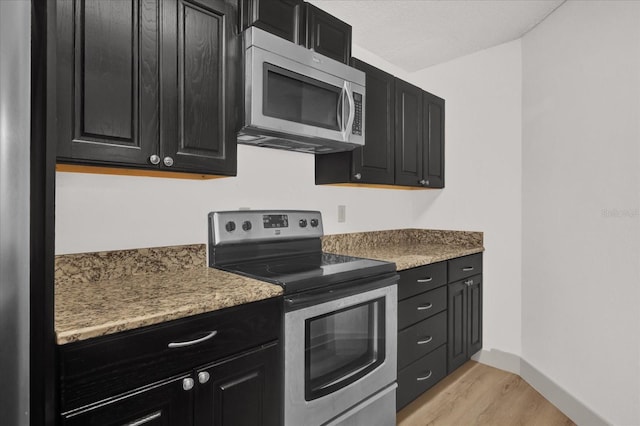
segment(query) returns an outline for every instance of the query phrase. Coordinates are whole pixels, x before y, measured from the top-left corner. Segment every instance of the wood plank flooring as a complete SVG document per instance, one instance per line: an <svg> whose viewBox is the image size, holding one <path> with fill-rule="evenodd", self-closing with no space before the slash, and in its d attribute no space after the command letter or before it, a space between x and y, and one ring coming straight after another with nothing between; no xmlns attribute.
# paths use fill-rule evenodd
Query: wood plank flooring
<svg viewBox="0 0 640 426"><path fill-rule="evenodd" d="M505 426L518 425L537 426L576 425L573 422L517 375L475 362L469 361L439 383L403 409L397 415L397 426L455 426L478 425Z"/></svg>

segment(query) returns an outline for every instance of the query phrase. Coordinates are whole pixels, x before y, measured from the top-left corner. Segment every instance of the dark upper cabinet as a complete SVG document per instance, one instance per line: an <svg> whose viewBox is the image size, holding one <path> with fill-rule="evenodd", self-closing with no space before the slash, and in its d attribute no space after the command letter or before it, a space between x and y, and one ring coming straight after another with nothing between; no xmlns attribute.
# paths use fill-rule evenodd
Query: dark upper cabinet
<svg viewBox="0 0 640 426"><path fill-rule="evenodd" d="M240 22L242 30L254 25L255 26L297 44L300 44L323 55L346 64L350 64L351 56L352 30L351 26L328 13L302 0L240 0Z"/></svg>
<svg viewBox="0 0 640 426"><path fill-rule="evenodd" d="M365 114L365 146L350 152L320 155L316 155L315 184L378 184L411 187L444 188L444 123L445 117L444 100L402 80L396 78L372 66L354 58L351 65L365 72L367 92Z"/></svg>
<svg viewBox="0 0 640 426"><path fill-rule="evenodd" d="M300 40L301 24L303 12L303 0L241 0L241 23L243 30L250 26L256 26L264 30L297 44L299 44Z"/></svg>
<svg viewBox="0 0 640 426"><path fill-rule="evenodd" d="M422 178L423 160L423 112L422 89L396 78L395 103L395 132L396 136L395 155L395 183L399 185L415 186L419 185Z"/></svg>
<svg viewBox="0 0 640 426"><path fill-rule="evenodd" d="M366 143L364 147L357 148L353 151L322 155L316 155L316 184L324 183L347 182L378 184L394 184L394 120L395 84L394 77L360 60L353 58L352 65L366 74L366 82L367 92L365 110Z"/></svg>
<svg viewBox="0 0 640 426"><path fill-rule="evenodd" d="M305 3L305 27L303 43L306 47L328 57L349 65L351 58L352 30L351 26L328 13L308 3Z"/></svg>
<svg viewBox="0 0 640 426"><path fill-rule="evenodd" d="M196 377L210 377L204 384L196 388L195 421L195 426L276 426L280 425L281 380L278 376L279 370L273 367L279 363L278 346L275 345L196 371Z"/></svg>
<svg viewBox="0 0 640 426"><path fill-rule="evenodd" d="M241 112L241 41L237 32L237 6L233 0L130 0L122 1L98 0L75 1L59 0L57 4L58 34L57 82L58 136L58 162L66 163L167 170L211 174L235 175L236 167L236 134Z"/></svg>
<svg viewBox="0 0 640 426"><path fill-rule="evenodd" d="M172 168L187 171L232 174L236 172L236 141L241 115L242 87L243 80L241 50L241 40L237 32L237 2L230 0L198 0L193 2L182 0L163 0L163 15L164 29L162 49L162 94L163 104L161 134L161 156L165 165L168 158L173 160Z"/></svg>
<svg viewBox="0 0 640 426"><path fill-rule="evenodd" d="M423 158L422 158L424 186L432 188L444 188L444 183L444 108L445 100L427 92L423 92Z"/></svg>

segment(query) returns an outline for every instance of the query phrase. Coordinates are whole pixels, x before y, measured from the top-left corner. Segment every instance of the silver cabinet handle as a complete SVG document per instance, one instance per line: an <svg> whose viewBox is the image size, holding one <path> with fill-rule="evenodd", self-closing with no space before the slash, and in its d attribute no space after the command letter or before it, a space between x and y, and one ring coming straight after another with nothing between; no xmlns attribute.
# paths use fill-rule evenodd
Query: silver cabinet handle
<svg viewBox="0 0 640 426"><path fill-rule="evenodd" d="M465 285L469 286L473 285L473 280L470 279L470 280L465 281L464 284L467 284Z"/></svg>
<svg viewBox="0 0 640 426"><path fill-rule="evenodd" d="M462 271L466 272L471 271L475 270L474 269L474 267L466 267L462 268Z"/></svg>
<svg viewBox="0 0 640 426"><path fill-rule="evenodd" d="M198 380L200 384L204 384L208 382L210 378L210 374L208 372L204 371L199 373L198 374Z"/></svg>
<svg viewBox="0 0 640 426"><path fill-rule="evenodd" d="M159 156L154 154L149 157L149 162L154 165L158 165L160 162L160 158Z"/></svg>
<svg viewBox="0 0 640 426"><path fill-rule="evenodd" d="M426 376L418 377L415 379L418 381L423 381L428 379L432 376L432 372L430 369L428 373Z"/></svg>
<svg viewBox="0 0 640 426"><path fill-rule="evenodd" d="M217 330L215 330L208 333L208 334L201 338L189 341L183 342L172 342L168 344L168 348L179 348L194 345L208 340L212 338L216 335L217 335Z"/></svg>
<svg viewBox="0 0 640 426"><path fill-rule="evenodd" d="M419 184L424 186L429 185L429 181L424 179L423 179L419 181Z"/></svg>
<svg viewBox="0 0 640 426"><path fill-rule="evenodd" d="M187 391L191 390L194 386L194 380L191 378L185 378L182 383L183 387L184 390Z"/></svg>
<svg viewBox="0 0 640 426"><path fill-rule="evenodd" d="M426 305L422 305L417 307L418 312L419 311L431 309L433 305L431 304L433 303L427 303Z"/></svg>
<svg viewBox="0 0 640 426"><path fill-rule="evenodd" d="M362 176L361 173L356 173L354 176L354 177L356 180L360 180Z"/></svg>
<svg viewBox="0 0 640 426"><path fill-rule="evenodd" d="M168 156L164 158L163 162L165 166L169 167L173 166L174 162L173 158L169 156Z"/></svg>
<svg viewBox="0 0 640 426"><path fill-rule="evenodd" d="M149 415L125 424L124 426L139 426L150 422L161 417L162 416L162 412L161 411L157 411Z"/></svg>
<svg viewBox="0 0 640 426"><path fill-rule="evenodd" d="M418 340L416 343L419 345L427 344L433 340L433 338L432 336L428 336L426 339L422 340Z"/></svg>
<svg viewBox="0 0 640 426"><path fill-rule="evenodd" d="M434 279L431 277L427 277L422 279L417 279L417 282L420 283L426 283L431 281Z"/></svg>

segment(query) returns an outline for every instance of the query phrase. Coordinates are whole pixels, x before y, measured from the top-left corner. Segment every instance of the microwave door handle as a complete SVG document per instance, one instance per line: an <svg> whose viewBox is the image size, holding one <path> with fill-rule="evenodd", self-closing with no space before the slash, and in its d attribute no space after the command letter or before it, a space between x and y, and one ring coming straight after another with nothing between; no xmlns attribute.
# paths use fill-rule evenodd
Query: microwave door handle
<svg viewBox="0 0 640 426"><path fill-rule="evenodd" d="M345 90L346 95L349 105L349 113L347 122L345 127L343 131L343 140L348 141L350 129L351 129L355 118L355 102L353 97L351 93L350 87L346 81L343 88L344 92Z"/></svg>
<svg viewBox="0 0 640 426"><path fill-rule="evenodd" d="M344 108L343 108L345 92L344 87L343 88L339 97L336 109L336 114L337 122L340 132L344 132L343 123L343 118L342 116Z"/></svg>

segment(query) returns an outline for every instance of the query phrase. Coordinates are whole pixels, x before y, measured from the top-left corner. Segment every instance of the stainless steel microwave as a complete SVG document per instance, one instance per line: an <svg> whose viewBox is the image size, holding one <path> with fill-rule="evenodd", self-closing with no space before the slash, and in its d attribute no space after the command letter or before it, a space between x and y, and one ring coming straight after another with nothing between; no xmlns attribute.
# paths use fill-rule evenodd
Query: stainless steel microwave
<svg viewBox="0 0 640 426"><path fill-rule="evenodd" d="M244 124L238 135L239 143L318 154L351 150L365 144L365 74L354 68L326 57L257 28L253 27L244 32L245 88L245 109Z"/></svg>

